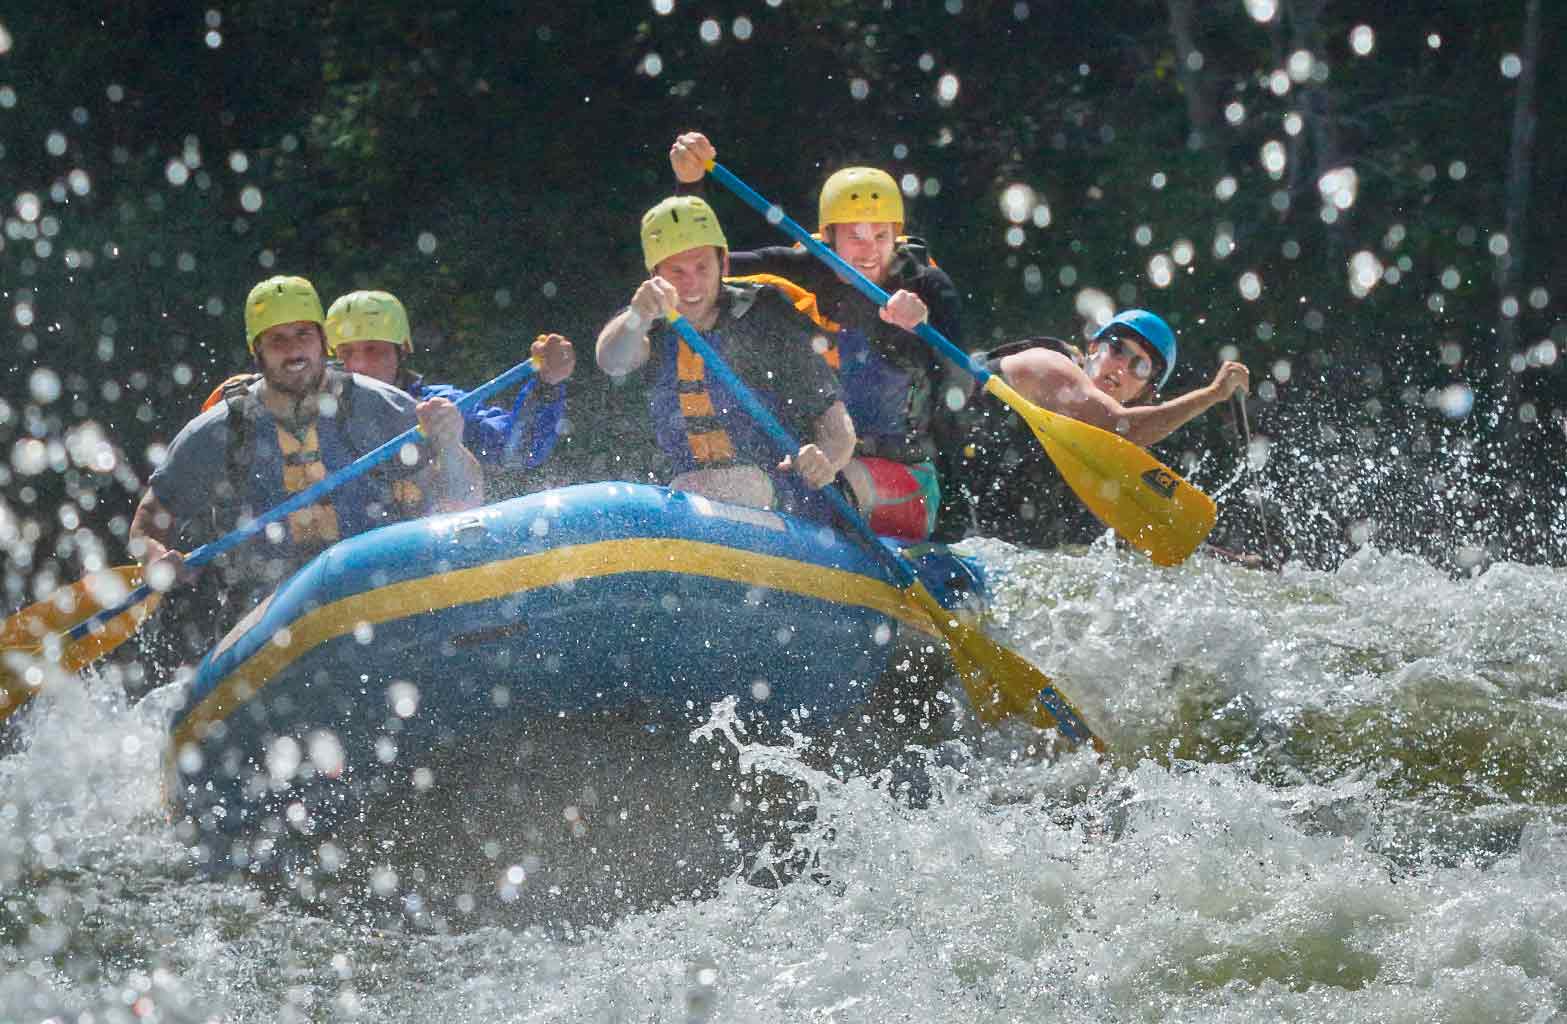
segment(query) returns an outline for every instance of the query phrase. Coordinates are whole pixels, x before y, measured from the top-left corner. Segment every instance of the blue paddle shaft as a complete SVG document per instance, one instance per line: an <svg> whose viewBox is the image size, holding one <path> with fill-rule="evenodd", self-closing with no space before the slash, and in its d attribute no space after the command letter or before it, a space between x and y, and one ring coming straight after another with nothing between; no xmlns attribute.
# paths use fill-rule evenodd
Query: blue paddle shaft
<svg viewBox="0 0 1567 1024"><path fill-rule="evenodd" d="M740 379L685 317L675 312L671 317L670 323L692 349L702 357L706 366L723 384L784 454L794 456L801 446L774 414ZM832 484L821 489L838 513L869 545L905 588L917 582L916 574L903 560L887 549L853 504Z"/></svg>
<svg viewBox="0 0 1567 1024"><path fill-rule="evenodd" d="M721 164L713 162L709 169L710 174L747 204L829 266L843 279L880 307L885 307L890 299L890 295L817 239L786 214L781 207L771 203ZM921 323L914 329L917 335L934 346L949 360L967 369L982 388L992 375L984 364L965 353L929 323Z"/></svg>
<svg viewBox="0 0 1567 1024"><path fill-rule="evenodd" d="M184 558L185 565L197 569L255 536L268 526L313 503L328 492L365 474L420 437L420 428L416 426L400 434L240 527L221 537L197 548ZM537 370L531 358L466 394L454 404L465 413L494 393L526 379ZM100 611L72 628L66 635L69 640L81 640L100 624L122 614L151 595L154 588L144 582L117 605Z"/></svg>

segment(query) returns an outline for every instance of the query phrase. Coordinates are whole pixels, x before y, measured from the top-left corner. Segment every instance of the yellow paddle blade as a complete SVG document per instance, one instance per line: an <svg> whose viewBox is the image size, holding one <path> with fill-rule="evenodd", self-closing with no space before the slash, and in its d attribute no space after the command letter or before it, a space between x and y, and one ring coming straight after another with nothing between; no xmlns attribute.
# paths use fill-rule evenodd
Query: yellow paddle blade
<svg viewBox="0 0 1567 1024"><path fill-rule="evenodd" d="M1027 422L1064 479L1090 511L1159 566L1173 566L1182 563L1210 533L1216 521L1217 509L1214 501L1134 443L1118 435L1036 406L1011 388L998 374L987 379L985 389L1006 403Z"/></svg>
<svg viewBox="0 0 1567 1024"><path fill-rule="evenodd" d="M27 657L53 661L62 671L74 673L125 642L156 607L161 596L155 594L77 640L68 640L63 634L102 609L116 605L141 583L141 566L126 566L95 573L69 586L60 588L44 600L17 612L0 625L0 722L35 696L43 677L28 668Z"/></svg>
<svg viewBox="0 0 1567 1024"><path fill-rule="evenodd" d="M942 607L918 580L904 592L930 619L946 640L953 662L981 721L990 724L1009 716L1022 717L1041 730L1058 731L1074 741L1088 740L1100 754L1106 750L1102 740L1090 729L1076 708L1059 693L1051 679L1029 662L958 619L954 613Z"/></svg>

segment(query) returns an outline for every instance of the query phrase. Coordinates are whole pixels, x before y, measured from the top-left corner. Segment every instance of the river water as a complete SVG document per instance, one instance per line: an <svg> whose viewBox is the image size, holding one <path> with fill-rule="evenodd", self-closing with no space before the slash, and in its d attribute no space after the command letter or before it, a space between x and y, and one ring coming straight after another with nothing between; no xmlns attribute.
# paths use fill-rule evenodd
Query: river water
<svg viewBox="0 0 1567 1024"><path fill-rule="evenodd" d="M830 780L773 751L748 754L811 785L818 819L800 841L817 859L814 878L769 888L731 877L713 898L632 914L604 928L561 933L491 929L450 935L378 930L313 916L242 885L197 879L160 807L161 716L155 699L130 707L112 681L58 682L31 708L0 767L0 1021L964 1021L1549 1021L1567 1015L1567 573L1500 562L1474 578L1455 578L1414 559L1365 548L1330 574L1292 566L1275 575L1199 557L1168 571L1107 545L1040 555L992 541L967 542L996 575L992 630L1050 674L1109 741L1107 762L1082 752L1042 761L1026 731L973 736L932 769L935 792L927 807L902 804L869 779Z"/></svg>

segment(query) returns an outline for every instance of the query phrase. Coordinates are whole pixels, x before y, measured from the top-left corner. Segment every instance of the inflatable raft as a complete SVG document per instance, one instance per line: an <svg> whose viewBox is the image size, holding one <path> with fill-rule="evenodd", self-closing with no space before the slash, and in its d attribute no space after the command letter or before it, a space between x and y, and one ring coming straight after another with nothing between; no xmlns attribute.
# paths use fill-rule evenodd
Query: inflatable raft
<svg viewBox="0 0 1567 1024"><path fill-rule="evenodd" d="M740 743L785 740L800 748L817 741L816 758L828 770L862 756L885 761L932 729L949 674L933 630L870 551L821 524L643 485L604 482L543 492L471 511L390 526L342 542L309 563L234 628L205 658L172 725L169 795L198 859L210 869L277 877L311 901L371 892L443 921L481 913L484 905L533 902L534 915L600 916L663 891L652 879L672 872L670 895L691 891L680 864L734 870L746 808L780 803L764 781L733 770ZM974 610L985 595L977 566L936 547L912 553L926 587L948 608ZM718 706L729 724L693 740Z"/></svg>

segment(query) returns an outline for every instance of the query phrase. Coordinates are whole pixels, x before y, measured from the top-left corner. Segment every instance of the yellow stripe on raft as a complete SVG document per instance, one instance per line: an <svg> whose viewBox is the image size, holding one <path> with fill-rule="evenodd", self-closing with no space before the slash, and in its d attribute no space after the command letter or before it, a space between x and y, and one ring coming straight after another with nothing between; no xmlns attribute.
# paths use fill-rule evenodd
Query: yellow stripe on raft
<svg viewBox="0 0 1567 1024"><path fill-rule="evenodd" d="M631 573L661 572L726 580L877 611L926 634L938 637L929 619L898 587L851 572L707 543L664 538L647 538L597 542L567 547L389 585L347 597L307 613L237 667L180 722L174 734L175 748L203 738L209 725L219 722L245 703L288 665L323 643L352 632L359 623L377 624L418 614L522 593L570 581Z"/></svg>

